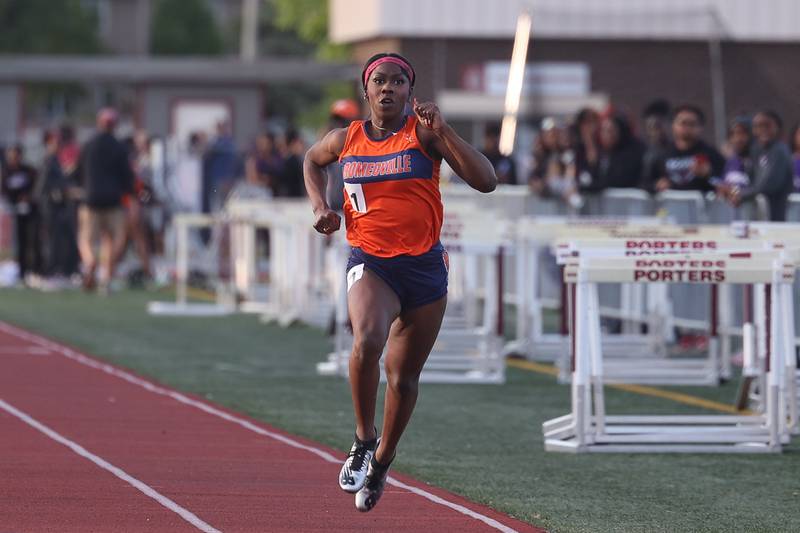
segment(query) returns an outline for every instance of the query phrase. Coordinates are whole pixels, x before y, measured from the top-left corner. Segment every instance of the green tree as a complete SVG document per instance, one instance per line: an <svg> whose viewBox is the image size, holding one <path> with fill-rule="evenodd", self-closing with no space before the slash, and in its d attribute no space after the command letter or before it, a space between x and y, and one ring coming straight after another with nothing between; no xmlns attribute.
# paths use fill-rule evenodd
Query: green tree
<svg viewBox="0 0 800 533"><path fill-rule="evenodd" d="M223 41L212 14L205 0L158 0L155 5L152 18L150 51L156 55L217 55L223 53Z"/></svg>
<svg viewBox="0 0 800 533"><path fill-rule="evenodd" d="M0 0L0 53L37 54L79 54L96 53L102 50L98 34L98 25L94 13L83 8L80 0Z"/></svg>
<svg viewBox="0 0 800 533"><path fill-rule="evenodd" d="M319 59L328 60L344 60L349 59L349 47L342 45L337 45L330 42L328 36L328 0L269 0L275 12L275 19L274 23L277 28L288 31L292 31L303 40L316 46L316 54Z"/></svg>
<svg viewBox="0 0 800 533"><path fill-rule="evenodd" d="M328 37L328 0L265 0L265 8L261 10L267 18L268 25L261 25L261 40L262 50L273 50L280 34L291 34L302 43L311 48L310 52L318 59L325 61L348 61L350 57L350 48L345 45L338 45L331 43ZM314 93L312 99L305 98L301 105L293 101L294 119L298 124L315 130L326 122L331 104L334 100L341 98L352 98L356 96L355 83L347 82L330 82L321 87L312 87L307 90ZM286 100L290 99L291 95L286 95Z"/></svg>
<svg viewBox="0 0 800 533"><path fill-rule="evenodd" d="M316 45L302 38L291 28L287 29L276 27L276 6L270 1L261 0L259 8L258 27L258 56L282 56L305 57L313 56L316 51ZM240 48L241 24L241 17L233 17L228 28L225 28L225 49L226 53L238 55Z"/></svg>

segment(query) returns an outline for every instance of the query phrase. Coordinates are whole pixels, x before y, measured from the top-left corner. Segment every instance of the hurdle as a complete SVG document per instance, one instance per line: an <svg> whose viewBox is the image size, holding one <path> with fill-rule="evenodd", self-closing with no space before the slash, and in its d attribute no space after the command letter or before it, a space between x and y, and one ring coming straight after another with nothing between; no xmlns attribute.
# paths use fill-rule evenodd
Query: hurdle
<svg viewBox="0 0 800 533"><path fill-rule="evenodd" d="M437 341L432 352L436 357L426 368L430 374L429 378L443 382L455 378L457 382L500 383L505 382L505 360L502 353L504 330L504 273L510 241L510 226L507 220L492 211L477 212L468 205L455 205L447 204L441 235L441 240L449 255L448 305Z"/></svg>
<svg viewBox="0 0 800 533"><path fill-rule="evenodd" d="M420 377L420 381L430 383L496 384L505 383L505 360L502 353L503 323L502 297L503 267L508 242L505 236L507 227L491 214L477 215L472 211L465 212L449 204L440 238L450 257L450 270L447 308L439 334ZM347 330L347 303L346 286L344 282L337 298L334 349L325 360L317 364L318 374L348 376L348 363L353 341L352 336ZM339 247L339 260L343 265L349 248L343 245ZM385 372L381 368L381 381L386 380Z"/></svg>
<svg viewBox="0 0 800 533"><path fill-rule="evenodd" d="M236 312L236 303L226 283L219 278L220 258L218 253L224 220L220 217L205 214L181 213L174 216L173 221L175 236L175 244L176 268L175 272L176 298L174 302L150 301L147 308L149 314L159 316L223 316ZM197 269L211 273L210 277L214 280L215 303L199 302L190 302L188 296L192 242L190 231L199 229L210 229L212 233L212 240L207 250L200 253Z"/></svg>
<svg viewBox="0 0 800 533"><path fill-rule="evenodd" d="M665 284L620 284L622 305L619 314L614 317L624 320L623 333L603 335L602 342L606 361L604 379L606 383L622 382L626 383L670 385L718 385L720 376L719 365L719 347L715 338L711 341L708 359L686 358L672 359L668 357L667 345L672 339L672 311ZM675 249L664 249L664 245L678 243L697 253L708 246L707 241L681 238L669 240L649 238L645 239L630 237L626 239L561 239L555 242L553 248L558 265L564 266L579 257L620 257L658 253L675 253ZM558 361L559 381L566 384L570 381L569 350L563 350ZM630 326L644 323L647 327L647 333L637 332ZM608 311L601 310L601 315L608 316ZM716 307L716 302L712 300L711 305Z"/></svg>
<svg viewBox="0 0 800 533"><path fill-rule="evenodd" d="M658 217L632 217L626 218L604 217L526 217L517 222L513 245L515 268L515 294L513 298L506 297L506 301L516 306L516 334L514 339L505 345L503 353L520 355L536 360L556 363L567 348L567 334L566 295L563 283L559 280L559 294L554 297L546 295L542 279L542 272L550 258L548 254L554 242L562 238L576 237L591 238L604 238L630 236L640 236L644 238L651 236L674 235L680 232L693 232L697 228L680 228L672 225L669 219ZM544 309L560 309L559 332L546 334L543 327ZM614 309L606 307L601 310L604 316L615 318L630 317L635 314L626 309ZM621 336L607 342L637 343L641 344L641 338L635 335L628 339ZM622 300L630 307L636 295L630 295Z"/></svg>
<svg viewBox="0 0 800 533"><path fill-rule="evenodd" d="M647 323L648 333L640 336L650 349L643 352L638 351L635 343L614 345L604 341L604 351L607 362L605 376L606 382L611 383L618 381L628 383L674 385L717 385L721 379L730 379L731 372L730 335L711 338L707 358L667 357L667 341L673 325L671 318L672 312L665 284L622 284L647 293L647 313L642 309L638 311ZM769 249L776 245L785 250L785 245L762 240L750 240L697 235L690 237L681 236L668 238L564 239L556 242L554 247L559 264L563 265L579 257L659 257L675 253L734 252L748 252ZM719 330L720 315L727 315L728 305L720 306L718 300L730 295L726 292L713 286L710 297L710 317L714 320L709 329ZM569 382L568 353L564 352L560 360L560 381ZM720 337L727 340L727 344L722 348Z"/></svg>
<svg viewBox="0 0 800 533"><path fill-rule="evenodd" d="M264 322L275 322L284 327L298 320L322 327L326 326L333 311L334 292L328 283L325 244L325 238L313 230L313 218L305 202L273 200L235 200L226 206L231 228L231 253L234 289L240 298L239 308L241 312L258 314ZM256 236L259 229L269 230L268 278L265 283L259 280Z"/></svg>
<svg viewBox="0 0 800 533"><path fill-rule="evenodd" d="M752 408L763 409L765 384L762 369L764 365L764 348L763 343L757 343L758 339L763 339L764 316L755 312L753 328L757 346L755 351L756 359L749 361L749 365L753 366L754 370L748 371L743 382L739 401L741 405L749 404ZM733 233L737 236L744 238L774 239L780 242L776 246L793 246L797 247L800 240L800 223L750 222L736 222L731 225ZM800 338L794 337L794 349L787 364L787 372L793 374L786 385L796 397L800 388L800 369L796 367L797 360L796 356L800 342ZM790 415L792 428L795 433L800 432L800 423L798 423L798 411L800 411L800 396L797 403L791 406ZM758 301L764 298L764 287L757 285L750 290L750 298ZM793 296L797 296L798 292L797 282L795 284Z"/></svg>
<svg viewBox="0 0 800 533"><path fill-rule="evenodd" d="M791 284L794 279L795 265L785 260L781 252L765 251L748 253L680 254L656 257L582 257L565 267L564 278L569 288L570 298L572 374L570 414L543 423L545 450L562 452L689 453L756 453L779 452L790 439L789 408L796 400L785 386L784 374L789 352L793 352L794 324L791 320ZM601 337L597 291L597 283L649 283L653 282L703 284L765 284L765 296L763 306L766 333L766 371L765 410L760 413L744 415L607 415L605 407L604 388L604 357Z"/></svg>
<svg viewBox="0 0 800 533"><path fill-rule="evenodd" d="M663 234L659 237L693 242L696 246L699 239L715 246L718 242L720 249L734 250L785 249L800 247L800 224L735 222L730 225L705 225L682 228L679 234L671 235ZM733 287L723 284L719 289L718 296L720 304L718 317L719 323L721 363L721 378L728 380L731 376L731 354L732 338L747 332L749 327L754 327L752 316L744 322L744 328L740 329L734 324ZM678 327L701 330L707 326L708 321L676 316L672 316L671 323ZM745 298L751 300L758 297L759 291L753 292L753 287L745 287ZM744 369L745 373L759 372L750 367L746 359ZM665 250L653 249L650 253L657 254L665 253ZM764 332L760 331L759 335L763 338ZM795 341L800 345L800 338Z"/></svg>

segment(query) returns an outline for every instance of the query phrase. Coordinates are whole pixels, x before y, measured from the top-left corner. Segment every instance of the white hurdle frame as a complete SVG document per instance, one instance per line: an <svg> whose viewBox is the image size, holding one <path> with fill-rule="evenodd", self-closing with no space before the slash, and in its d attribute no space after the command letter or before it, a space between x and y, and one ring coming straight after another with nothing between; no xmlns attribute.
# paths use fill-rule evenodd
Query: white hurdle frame
<svg viewBox="0 0 800 533"><path fill-rule="evenodd" d="M606 383L619 381L627 383L673 385L718 385L721 379L729 379L732 375L730 335L720 334L722 318L729 324L729 287L712 285L709 318L709 328L712 333L709 343L708 357L704 359L680 357L667 358L666 333L672 326L670 305L666 284L644 284L622 285L644 290L648 293L648 308L657 311L645 314L650 332L655 326L655 334L642 335L642 342L650 342L651 353L638 353L636 345L616 347L604 341L604 352L607 362L613 362L605 372ZM789 253L784 243L750 239L706 237L702 236L661 238L563 239L555 244L558 262L563 265L580 257L661 257L680 253L733 252L746 253L762 251L776 247ZM568 366L569 354L564 352L560 361L560 381L569 382Z"/></svg>
<svg viewBox="0 0 800 533"><path fill-rule="evenodd" d="M485 384L500 384L505 382L505 359L502 353L503 327L503 265L507 245L502 224L492 217L475 217L473 213L447 213L442 233L442 242L450 257L450 286L456 283L464 287L453 287L451 292L462 295L462 300L449 301L441 329L420 377L420 382L433 383ZM337 297L334 349L325 360L317 365L317 373L327 375L349 376L348 364L353 342L352 336L347 330L347 296L346 281L342 275L342 286ZM339 248L339 262L344 266L349 248L343 243ZM381 380L386 381L385 372L381 367ZM483 301L482 310L477 301L478 297Z"/></svg>
<svg viewBox="0 0 800 533"><path fill-rule="evenodd" d="M645 322L648 327L648 334L630 332L602 336L603 350L606 360L604 378L605 383L630 383L656 385L718 385L721 377L727 372L730 376L730 360L725 365L721 362L719 340L717 334L717 286L712 287L710 328L713 333L709 343L708 357L703 359L693 358L668 358L667 342L672 331L671 307L665 284L621 284L623 303L626 297L635 300L625 308L624 304L621 317L638 326ZM676 239L627 237L629 238L565 239L557 240L554 246L557 262L561 265L566 265L580 257L629 257L634 256L651 257L655 254L672 254L687 250L698 252L716 249L718 241L682 238ZM559 381L566 384L570 381L570 353L564 350L559 360ZM643 299L646 292L648 298L646 310ZM632 320L638 314L640 320Z"/></svg>
<svg viewBox="0 0 800 533"><path fill-rule="evenodd" d="M324 327L333 310L335 289L329 286L326 270L325 238L313 230L313 219L305 203L278 200L262 201L240 200L228 203L227 209L231 222L231 252L234 275L232 279L236 290L243 298L238 308L242 312L259 314L264 322L275 321L284 327L296 321L301 321ZM269 282L260 287L256 279L256 229L267 229L270 233Z"/></svg>
<svg viewBox="0 0 800 533"><path fill-rule="evenodd" d="M516 306L516 338L504 346L504 353L521 355L534 360L556 362L568 346L566 322L566 296L562 287L560 298L556 301L547 301L541 296L540 277L540 254L545 251L559 238L573 236L596 237L606 237L620 232L647 235L661 233L670 220L658 217L577 217L544 216L540 217L524 217L515 223L513 254L515 263L515 279L516 297L510 302ZM559 308L561 312L560 332L555 333L545 333L543 326L545 308Z"/></svg>
<svg viewBox="0 0 800 533"><path fill-rule="evenodd" d="M572 408L570 414L544 422L545 450L566 452L687 453L756 453L779 452L790 437L790 405L797 402L785 385L784 375L788 349L793 345L794 324L788 320L795 265L786 261L780 252L768 251L749 254L724 253L675 255L656 258L615 258L585 257L566 267L564 275L570 289L571 298L573 371L571 388ZM610 416L606 413L603 386L604 370L596 283L646 283L653 273L659 282L678 282L671 277L678 275L687 283L766 284L765 315L767 333L766 405L763 413L748 415L634 415Z"/></svg>
<svg viewBox="0 0 800 533"><path fill-rule="evenodd" d="M769 239L797 247L800 240L800 223L770 222L735 222L731 224L733 233L738 237L756 239ZM749 373L749 377L756 379L755 392L751 394L749 399L755 408L763 410L764 400L762 393L766 386L763 372L759 372L764 366L763 356L764 352L763 343L756 342L763 336L763 316L755 312L753 331L757 346L754 350L756 356L749 362L756 368ZM787 361L787 381L785 385L790 394L798 399L789 407L790 426L794 434L800 433L800 423L798 419L800 415L800 370L797 366L797 351L800 346L800 338L793 338L793 347ZM757 301L764 298L762 286L751 287L751 297ZM789 311L794 312L793 306ZM747 369L747 361L744 368Z"/></svg>
<svg viewBox="0 0 800 533"><path fill-rule="evenodd" d="M188 213L178 213L173 219L176 243L176 298L175 302L152 301L148 303L148 314L162 316L221 316L231 314L236 311L236 305L232 296L225 285L221 280L215 280L216 301L212 303L200 302L189 302L188 295L188 281L190 266L190 231L194 229L213 228L222 224L223 220L215 215Z"/></svg>

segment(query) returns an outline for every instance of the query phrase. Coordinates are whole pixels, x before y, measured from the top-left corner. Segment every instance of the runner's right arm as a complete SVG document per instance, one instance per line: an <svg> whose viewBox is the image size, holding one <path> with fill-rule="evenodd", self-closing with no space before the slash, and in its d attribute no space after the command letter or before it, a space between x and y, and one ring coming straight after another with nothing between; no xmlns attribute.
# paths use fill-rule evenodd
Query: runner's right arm
<svg viewBox="0 0 800 533"><path fill-rule="evenodd" d="M325 196L326 186L326 177L324 173L324 167L337 161L344 147L347 129L333 129L321 140L313 145L306 153L303 166L305 184L313 211L316 217L314 227L319 233L330 234L338 230L341 224L341 217L328 206Z"/></svg>

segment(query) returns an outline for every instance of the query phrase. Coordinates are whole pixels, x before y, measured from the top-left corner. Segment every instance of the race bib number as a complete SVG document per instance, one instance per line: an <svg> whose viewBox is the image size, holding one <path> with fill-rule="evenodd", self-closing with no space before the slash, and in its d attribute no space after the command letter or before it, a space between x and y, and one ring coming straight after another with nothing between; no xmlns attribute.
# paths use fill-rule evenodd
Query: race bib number
<svg viewBox="0 0 800 533"><path fill-rule="evenodd" d="M345 183L345 189L352 207L356 212L363 213L367 213L367 206L366 201L361 184L355 184Z"/></svg>
<svg viewBox="0 0 800 533"><path fill-rule="evenodd" d="M364 267L363 263L355 266L350 269L347 274L347 289L348 293L351 288L363 275Z"/></svg>

